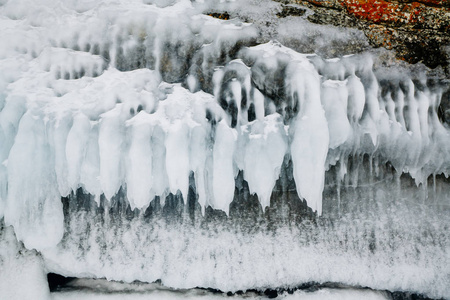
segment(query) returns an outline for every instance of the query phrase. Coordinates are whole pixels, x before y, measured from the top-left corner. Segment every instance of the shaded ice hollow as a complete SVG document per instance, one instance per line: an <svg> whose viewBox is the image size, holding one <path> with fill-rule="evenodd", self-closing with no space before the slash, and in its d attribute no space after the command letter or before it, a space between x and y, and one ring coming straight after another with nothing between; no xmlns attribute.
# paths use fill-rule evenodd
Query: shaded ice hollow
<svg viewBox="0 0 450 300"><path fill-rule="evenodd" d="M392 281L378 279L385 273L404 268L420 274L422 269L411 266L409 258L381 266L373 274L362 267L355 272L372 274L361 278L340 272L340 265L329 267L338 260L344 269L347 256L338 250L322 263L319 258L330 255L329 249L314 244L306 247L292 247L282 238L269 235L244 236L235 246L231 233L221 232L186 247L199 271L186 266L183 275L178 275L179 257L171 250L164 256L155 249L149 266L138 258L147 247L180 249L164 238L149 246L141 223L132 221L128 226L136 232L137 239L120 229L117 237L130 244L126 257L136 259L136 266L120 274L116 270L127 259L105 246L118 266L108 265L102 260L106 250L96 245L101 228L94 224L81 241L89 244L90 253L77 253L77 240L69 235L84 236L76 227L90 222L84 214L75 225L63 210L62 198L77 200L79 188L102 209L121 195L126 198L130 211L147 211L158 203L163 206L178 197L188 208L190 193L194 192L202 216L211 208L228 214L238 192L238 178L248 184L249 198L256 196L263 213L270 210L275 191L279 191L286 164L290 161L296 199L305 200L314 221L324 213L327 175L336 172L337 197L329 197L341 205L340 185L377 184L365 176L353 159L370 160L368 171L375 179L389 163L399 186L401 173L409 174L417 186L426 187L430 178L443 177L440 206L448 212L448 186L445 182L450 173L450 130L438 117L439 104L447 86L441 83L429 84L425 75L415 76L404 67L376 68L373 61L375 54L363 53L330 59L311 54L302 54L268 38L271 33L261 32L261 26L237 19L221 20L202 14L218 7L252 20L265 16L275 4L255 6L254 1L230 2L186 1L122 1L99 3L92 1L0 1L0 39L7 42L0 43L0 216L27 248L42 252L47 269L69 275L100 277L125 281L162 279L165 285L186 288L200 286L234 290L268 286L287 286L306 281L336 281L373 287L417 291L438 297L450 297L448 281L450 277L448 233L448 217L433 216L428 220L439 239L422 252L437 251L427 278L407 277ZM262 271L247 278L220 279L236 275L225 266L227 256L218 248L231 249L242 241L249 243L239 260L244 274L252 274L251 266ZM293 269L282 260L266 265L276 273L265 277L266 268L256 265L274 253L282 253L284 244L289 260L300 262L310 273ZM389 193L377 190L371 197L382 208ZM173 232L182 228L167 229L155 222L167 236L183 241L184 237ZM302 18L297 24L306 30L316 30L316 25L307 25ZM218 259L223 266L207 257L208 252L226 256ZM262 249L265 240L277 243L272 250ZM112 232L107 231L102 238L114 245ZM374 262L386 261L390 258L380 254ZM242 262L255 250L255 259L248 257L249 265ZM293 20L278 24L280 31ZM409 207L401 198L397 207ZM335 39L345 40L345 31ZM328 236L323 227L317 234ZM215 244L207 252L202 246ZM337 241L331 240L332 247L339 247Z"/></svg>

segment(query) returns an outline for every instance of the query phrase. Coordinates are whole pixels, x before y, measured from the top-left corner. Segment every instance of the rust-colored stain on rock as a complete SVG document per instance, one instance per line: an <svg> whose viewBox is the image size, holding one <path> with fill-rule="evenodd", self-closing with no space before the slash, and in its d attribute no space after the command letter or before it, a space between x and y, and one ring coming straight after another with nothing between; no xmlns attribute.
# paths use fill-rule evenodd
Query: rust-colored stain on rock
<svg viewBox="0 0 450 300"><path fill-rule="evenodd" d="M433 68L440 65L445 67L450 74L450 56L446 47L450 46L450 0L275 0L279 2L300 4L307 7L313 11L314 15L307 18L312 22L322 24L329 24L342 27L355 27L363 31L372 47L382 47L395 50L398 57L411 63L422 62Z"/></svg>
<svg viewBox="0 0 450 300"><path fill-rule="evenodd" d="M441 22L441 18L448 20L450 12L448 8L442 6L443 1L431 0L417 2L403 3L380 0L344 0L339 3L346 9L348 13L355 15L356 17L365 19L377 23L398 23L397 25L405 24L424 23L428 27L432 27L434 26L433 22Z"/></svg>
<svg viewBox="0 0 450 300"><path fill-rule="evenodd" d="M418 2L402 5L381 0L347 0L340 3L346 8L348 12L360 18L368 19L376 23L381 22L392 22L409 23L416 22L421 20L421 11L423 4L419 4Z"/></svg>

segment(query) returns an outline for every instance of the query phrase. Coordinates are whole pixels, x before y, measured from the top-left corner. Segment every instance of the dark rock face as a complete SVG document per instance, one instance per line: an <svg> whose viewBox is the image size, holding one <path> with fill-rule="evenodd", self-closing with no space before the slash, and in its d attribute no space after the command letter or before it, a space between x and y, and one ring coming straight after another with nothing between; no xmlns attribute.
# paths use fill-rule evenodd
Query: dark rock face
<svg viewBox="0 0 450 300"><path fill-rule="evenodd" d="M276 0L288 4L299 4L307 7L315 13L307 17L309 21L319 24L327 24L346 27L355 27L363 31L373 47L382 47L395 50L398 58L402 59L410 63L422 62L430 68L441 66L449 73L450 17L450 1L429 0L415 1L405 0L401 1L385 0Z"/></svg>
<svg viewBox="0 0 450 300"><path fill-rule="evenodd" d="M47 276L47 278L49 286L50 291L55 291L63 287L71 281L75 279L74 277L66 277L58 274L52 273L48 273Z"/></svg>

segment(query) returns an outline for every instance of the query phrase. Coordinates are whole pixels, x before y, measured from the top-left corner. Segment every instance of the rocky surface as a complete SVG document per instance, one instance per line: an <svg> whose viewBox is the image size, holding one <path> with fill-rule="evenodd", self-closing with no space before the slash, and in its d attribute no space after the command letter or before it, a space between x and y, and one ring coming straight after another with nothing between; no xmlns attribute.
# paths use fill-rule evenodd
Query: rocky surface
<svg viewBox="0 0 450 300"><path fill-rule="evenodd" d="M405 0L318 0L276 0L283 3L285 8L278 17L284 17L292 15L299 15L299 8L295 9L291 8L295 4L308 8L314 12L306 17L311 22L319 24L328 24L343 27L352 27L362 30L373 47L382 47L395 50L397 57L410 63L423 62L427 67L434 68L441 66L449 75L450 49L450 1L432 0L421 0L417 1Z"/></svg>

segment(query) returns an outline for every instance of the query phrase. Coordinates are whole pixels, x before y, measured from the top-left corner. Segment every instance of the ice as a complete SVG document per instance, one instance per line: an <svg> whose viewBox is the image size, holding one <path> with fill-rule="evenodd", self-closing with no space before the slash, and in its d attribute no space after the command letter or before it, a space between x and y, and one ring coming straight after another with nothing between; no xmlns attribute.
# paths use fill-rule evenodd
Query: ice
<svg viewBox="0 0 450 300"><path fill-rule="evenodd" d="M14 226L15 233L28 249L36 249L41 250L45 248L55 246L63 236L63 221L62 204L60 200L54 166L54 153L47 142L46 125L38 116L33 116L31 112L27 112L21 119L17 135L8 159L8 192L5 210L5 222Z"/></svg>
<svg viewBox="0 0 450 300"><path fill-rule="evenodd" d="M122 162L124 127L122 118L123 104L118 104L115 108L108 112L101 115L101 120L98 139L100 163L100 182L103 192L108 200L116 194L123 182L124 172Z"/></svg>
<svg viewBox="0 0 450 300"><path fill-rule="evenodd" d="M354 124L361 118L364 109L365 99L365 94L364 87L359 78L354 75L352 75L347 78L348 102L348 106L347 111L349 120Z"/></svg>
<svg viewBox="0 0 450 300"><path fill-rule="evenodd" d="M122 280L157 281L175 287L212 287L230 290L292 285L318 280L406 290L415 288L439 297L450 295L442 281L449 276L441 250L447 248L447 235L432 243L422 242L429 236L438 236L447 223L439 220L430 207L448 209L445 181L450 173L450 125L442 119L440 104L449 82L427 77L430 70L419 72L405 63L379 62L384 57L375 51L345 55L327 53L330 43L366 42L360 31L310 24L305 17L277 18L282 4L269 1L74 1L20 0L0 2L0 38L8 42L0 44L0 215L27 249L36 249L45 256L46 267L62 273ZM352 220L355 224L336 231L336 239L346 240L346 234L355 229L354 240L362 242L343 254L338 240L322 245L334 237L325 228L307 241L317 241L307 247L299 236L297 245L286 242L299 232L285 233L285 239L272 232L250 235L235 236L225 230L195 241L187 227L161 230L151 217L190 219L204 231L205 221L216 218L225 225L240 219L244 229L255 223L275 229L272 222L289 219L284 225L303 226L308 218L318 224ZM386 245L399 234L378 228L397 225L390 218L397 213L409 220L416 214L385 204L386 197L402 204L404 190L420 195L417 206L427 211L433 234L407 231L412 223L401 223L401 233L413 236L400 250L405 254L390 264L394 251ZM345 199L359 199L359 190L371 187L351 210L371 216L376 234L371 244L372 232L359 223L366 215L345 215ZM379 176L385 168L393 169L391 196L377 186L388 180ZM144 236L144 224L155 227L165 238ZM96 214L81 217L77 222L68 222L80 210L96 210ZM408 250L415 238L423 249L411 254ZM128 227L101 228L123 223L123 219L132 220ZM372 212L375 202L383 213L378 220ZM343 269L360 263L364 267L345 273ZM361 247L370 252L351 260ZM117 271L128 261L134 264L122 273ZM397 270L408 270L421 276L409 277ZM412 257L420 257L420 267L414 268ZM384 255L371 248L375 244L390 255ZM421 255L432 257L430 269ZM74 197L89 199L81 204L74 202ZM246 249L239 256L235 251L242 246ZM227 20L210 16L222 13ZM415 184L402 181L409 175ZM288 259L277 258L282 252Z"/></svg>
<svg viewBox="0 0 450 300"><path fill-rule="evenodd" d="M23 247L17 240L14 234L14 229L11 227L5 227L2 223L0 226L0 291L2 299L16 300L27 299L46 300L51 299L43 261L36 251L30 251Z"/></svg>
<svg viewBox="0 0 450 300"><path fill-rule="evenodd" d="M203 299L207 300L212 299L222 299L228 296L223 293L215 293L211 291L199 289L181 290L170 289L155 283L149 284L138 283L130 284L115 282L109 282L105 280L100 280L77 279L66 284L71 290L63 291L57 291L52 293L53 299L77 299L81 298L90 300L103 299L128 299L132 300L143 299ZM378 300L389 299L387 293L365 289L337 288L317 288L317 290L309 291L300 290L289 293L284 291L277 294L279 298L290 300L300 300L319 299L323 300L330 299L343 299L347 300L358 299L362 299ZM231 295L235 299L253 299L258 300L267 299L267 295L261 295L263 292L248 291L244 293Z"/></svg>
<svg viewBox="0 0 450 300"><path fill-rule="evenodd" d="M49 142L50 148L54 149L55 172L57 180L59 193L62 196L67 196L72 190L69 184L68 179L68 162L66 154L66 149L67 137L72 125L72 120L71 116L65 116L59 120L58 120L54 127L51 127L48 133L50 141Z"/></svg>
<svg viewBox="0 0 450 300"><path fill-rule="evenodd" d="M262 120L265 114L265 100L264 96L257 88L253 88L252 90L253 94L252 96L253 98L253 102L255 109L255 116L257 120ZM273 111L268 110L267 113L269 115L273 113Z"/></svg>
<svg viewBox="0 0 450 300"><path fill-rule="evenodd" d="M296 287L306 282L342 282L352 286L366 286L376 289L395 291L419 291L432 297L448 294L448 258L447 247L449 240L444 228L449 224L448 213L430 205L425 207L420 196L424 191L411 188L398 189L398 184L412 184L407 180L397 183L395 176L381 172L379 177L373 177L361 166L349 164L349 173L352 181L355 169L359 169L360 175L358 189L343 187L341 197L341 219L333 219L334 224L328 223L327 219L318 219L318 225L309 222L293 223L289 226L281 226L275 231L271 227L255 229L250 222L251 228L246 231L239 219L235 227L213 226L217 219L205 223L200 228L190 224L191 219L185 219L178 223L172 219L166 223L162 209L148 218L118 218L117 213L109 217L106 213L99 216L106 220L99 223L96 205L66 214L69 234L59 246L42 252L47 268L59 274L130 282L137 280L150 283L160 278L162 285L178 289L213 286L223 291L262 289L275 286ZM437 182L437 189L441 196L448 195L448 183ZM86 202L86 194L79 197L73 196L69 199L75 206ZM333 198L324 198L324 207L329 207L337 201ZM325 186L328 192L336 187ZM440 198L441 205L449 198ZM230 207L230 216L237 213ZM327 179L336 175L331 171ZM267 214L276 206L272 204ZM394 197L401 191L402 197ZM369 184L371 180L380 182ZM277 204L279 199L272 199Z"/></svg>
<svg viewBox="0 0 450 300"><path fill-rule="evenodd" d="M373 62L367 55L360 58L365 61L364 67L356 56L324 60L314 56L301 54L274 42L244 49L239 59L221 61L225 66L213 71L210 79L191 72L185 80L190 92L176 89L170 97L191 99L179 107L159 104L170 91L158 86L163 78L172 79L188 67L182 59L189 47L211 61L219 62L220 49L235 43L237 31L245 41L255 36L255 29L251 24L219 20L197 14L195 5L187 1L141 6L136 2L101 8L90 2L80 6L69 4L63 7L48 6L61 12L60 20L70 20L78 31L88 24L97 24L96 29L89 32L63 32L23 10L27 2L23 1L15 6L8 2L3 9L8 19L12 14L39 27L39 36L48 35L49 39L40 41L28 33L24 49L3 46L2 66L8 75L2 79L2 138L2 162L7 162L21 116L28 110L36 112L44 122L50 122L48 142L54 157L54 173L58 186L58 194L64 196L80 187L98 196L103 193L110 200L125 183L130 187L129 200L141 208L148 204L153 196L180 191L183 196L187 193L189 172L193 171L199 184L200 202L205 205L225 207L230 202L232 191L218 193L218 179L213 179L210 187L208 176L217 172L215 165L228 173L211 177L225 176L229 190L237 168L243 170L251 189L266 206L281 157L289 152L283 145L276 154L268 154L264 146L270 144L270 138L264 135L264 142L259 138L264 118L278 112L289 127L288 147L294 161L297 192L319 213L325 160L328 148L343 153L360 148L370 152L379 149L391 157L397 169L409 172L421 183L427 175L421 171L426 164L433 164L431 156L423 154L432 142L433 126L427 114L433 92L427 90L415 92L415 84L405 76L398 80L395 94L379 97L379 80L370 67ZM127 139L125 122L141 111L155 115L147 135L150 144L138 146L135 138ZM216 137L228 136L226 127L239 128L254 120L258 121L248 127L249 135L236 133L235 144L228 139L208 141L210 123L204 121L208 109L220 120L228 120L213 130ZM200 89L208 89L207 80L211 82L215 98L222 108L197 107L194 115L185 116ZM16 21L3 19L9 31L38 31ZM226 165L218 160L225 152L218 149L226 146L238 148L229 152ZM44 6L33 8L56 21L59 17ZM207 143L213 143L216 155L207 159ZM173 57L164 49L174 47L181 56ZM109 26L104 17L115 24L111 33L103 34ZM433 172L446 171L449 167L440 163ZM399 149L408 149L405 159L396 154ZM200 67L203 73L210 65L204 59ZM133 23L125 17L132 12L136 13ZM287 68L285 76L277 73L282 65ZM81 14L78 19L70 13L73 8ZM128 9L124 16L118 14L119 7ZM176 44L182 39L189 41L184 47ZM325 119L322 111L316 98L320 98L325 112ZM165 41L160 32L171 32ZM180 22L182 30L171 31ZM286 86L272 84L281 79ZM388 141L384 149L380 137ZM371 145L366 144L365 136L370 137ZM151 152L152 160L142 157ZM260 152L265 159L257 157L254 152ZM97 44L92 41L104 34ZM200 48L193 40L198 36ZM139 67L155 68L154 72ZM157 17L151 21L146 14ZM3 187L2 200L7 197ZM143 59L135 66L132 61ZM255 176L263 172L267 177ZM323 74L321 79L312 74ZM145 163L137 168L139 160ZM193 155L192 150L203 154ZM449 134L439 128L444 136Z"/></svg>
<svg viewBox="0 0 450 300"><path fill-rule="evenodd" d="M166 169L165 162L166 164L166 150L164 144L165 136L166 136L161 126L157 125L154 128L152 138L153 162L152 166L155 171L153 174L153 188L156 195L160 196L164 196L166 193L166 189L168 185L167 173L163 171ZM166 197L161 197L164 204L164 198ZM147 202L151 201L147 198Z"/></svg>
<svg viewBox="0 0 450 300"><path fill-rule="evenodd" d="M303 108L295 120L293 141L291 147L291 153L294 166L294 176L299 196L305 198L310 207L320 215L322 211L322 194L324 182L325 162L329 145L329 133L328 126L324 111L320 103L320 87L317 75L308 73L304 71L300 71L300 75L302 72L303 78L298 78L291 84L300 84L300 86L293 86L292 93L297 93L299 100L299 105Z"/></svg>
<svg viewBox="0 0 450 300"><path fill-rule="evenodd" d="M209 128L206 126L195 126L191 131L191 140L189 152L190 156L189 160L191 164L190 169L194 172L195 178L195 182L197 190L198 196L198 201L202 208L203 213L208 202L209 195L207 186L209 182L209 172L211 172L211 154L209 150L207 145L210 132Z"/></svg>
<svg viewBox="0 0 450 300"><path fill-rule="evenodd" d="M83 114L80 113L73 117L73 124L67 136L65 148L65 156L67 159L67 178L68 184L71 190L75 190L79 187L80 181L81 169L85 159L89 137L89 133L91 130L91 125L89 119Z"/></svg>
<svg viewBox="0 0 450 300"><path fill-rule="evenodd" d="M99 146L98 139L99 133L99 129L98 122L91 122L87 123L87 119L85 119L86 123L83 129L87 131L79 132L87 141L86 147L84 151L80 153L81 157L80 185L88 192L94 195L100 195L102 191L99 178L100 176L100 167ZM83 138L78 139L78 142L82 142ZM75 185L77 183L72 183Z"/></svg>
<svg viewBox="0 0 450 300"><path fill-rule="evenodd" d="M267 116L263 121L257 120L248 125L248 141L245 148L244 163L244 178L248 181L250 192L257 194L263 208L264 209L270 205L270 198L276 181L279 177L281 167L287 148L287 139L280 116L275 114ZM265 174L265 176L260 175Z"/></svg>
<svg viewBox="0 0 450 300"><path fill-rule="evenodd" d="M169 181L170 193L176 194L179 189L184 199L186 200L189 186L189 137L190 139L189 129L186 124L182 124L181 121L177 121L169 127L165 142L166 150L166 168Z"/></svg>
<svg viewBox="0 0 450 300"><path fill-rule="evenodd" d="M234 184L235 171L234 173L233 157L237 136L236 130L231 128L223 120L217 124L215 135L215 141L213 151L213 198L210 202L214 208L224 210L227 214L229 210L229 205L233 199L235 182Z"/></svg>
<svg viewBox="0 0 450 300"><path fill-rule="evenodd" d="M351 135L351 127L348 119L347 118L347 111L346 109L348 106L347 102L349 97L346 86L347 82L344 82L328 80L322 83L322 89L321 94L322 104L325 110L326 117L328 124L329 134L330 138L329 145L329 149L334 149L347 141ZM354 114L352 117L356 117Z"/></svg>
<svg viewBox="0 0 450 300"><path fill-rule="evenodd" d="M134 118L130 119L127 123L131 137L126 167L127 177L127 196L130 202L132 209L136 207L141 209L148 205L148 200L153 198L152 192L153 178L153 153L151 141L153 129L151 122L150 115L144 111L140 111Z"/></svg>
<svg viewBox="0 0 450 300"><path fill-rule="evenodd" d="M321 103L320 78L307 56L296 52L277 43L269 43L254 47L249 54L252 56L259 52L263 60L264 68L271 71L278 67L277 59L287 59L291 61L287 67L285 82L288 106L287 113L297 113L290 126L292 142L290 151L294 165L294 176L299 196L305 199L311 208L321 214L322 191L324 182L325 162L329 146L329 133L327 121ZM260 73L261 79L265 80L266 74Z"/></svg>
<svg viewBox="0 0 450 300"><path fill-rule="evenodd" d="M186 198L190 172L194 172L201 205L225 209L232 200L233 180L239 169L243 171L251 192L258 195L263 206L267 206L282 157L289 152L294 162L297 191L320 215L324 170L328 167L327 163L336 164L336 159L326 158L328 149L342 157L358 148L371 153L376 149L390 157L398 170L409 172L421 183L427 175L421 171L425 165L433 164L433 172L447 171L448 165L434 164L431 153L433 127L441 127L440 123L430 123L427 112L434 94L427 90L415 92L415 84L405 75L397 75L394 91L379 97L379 82L385 74L375 74L370 67L374 63L368 55L354 56L324 60L317 56L301 54L276 42L241 49L237 59L223 59L222 51L235 43L237 31L245 41L255 36L255 27L235 20L224 21L196 14L196 6L187 0L159 5L148 5L140 12L138 3L101 8L93 15L94 3L56 8L62 12L61 18L69 20L79 29L88 24L96 24L96 30L72 35L41 23L39 34L53 36L46 46L31 36L28 42L33 51L3 47L2 51L16 55L17 59L5 58L2 64L9 76L2 79L5 96L2 105L2 162L7 162L21 116L30 109L51 125L48 132L59 195L64 196L80 187L99 197L103 194L110 200L122 186L129 186L128 197L133 206L142 208L149 204L154 195L162 196L179 191ZM198 51L197 57L203 60L199 65L194 61L185 82L188 89L161 85L161 79L176 80L176 75L188 68L182 58L189 50ZM268 127L266 117L273 119L277 112L288 127L289 136L262 133ZM145 113L148 117L145 136L141 138L129 121ZM216 107L203 103L199 93L203 89L214 93ZM102 36L108 26L102 18L114 20L113 39L107 35L94 44L93 39ZM117 13L118 7L127 7L127 13L136 12L133 22ZM5 21L10 30L31 31L19 23ZM172 28L192 21L191 25L173 33ZM172 47L180 54L174 58L166 50ZM79 20L69 13L73 8L81 13ZM37 22L35 18L22 11L22 18ZM225 64L211 71L212 62ZM398 149L407 149L406 156L398 155ZM236 130L233 144L229 127ZM277 149L266 146L273 143L282 144ZM10 13L13 6L8 2L5 13ZM167 39L163 39L159 32L169 32ZM41 8L43 15L52 14L50 10ZM219 122L217 127L211 127L210 121ZM155 20L145 19L146 14L154 16ZM186 45L177 44L179 40L189 41ZM149 139L148 143L141 145L140 139ZM223 147L231 147L229 151L219 150ZM7 198L4 186L2 200ZM24 56L24 51L37 53ZM449 132L439 129L444 136ZM11 71L16 65L20 71ZM367 145L366 135L372 143ZM141 69L145 66L156 70ZM130 26L128 36L125 29ZM222 179L226 188L219 183Z"/></svg>

